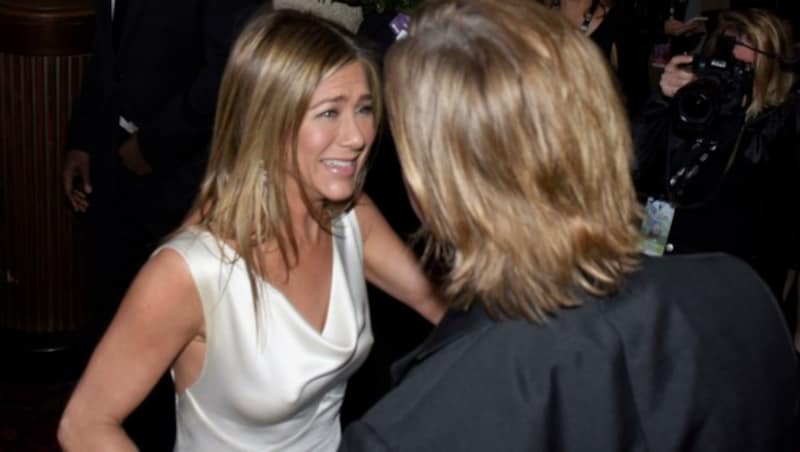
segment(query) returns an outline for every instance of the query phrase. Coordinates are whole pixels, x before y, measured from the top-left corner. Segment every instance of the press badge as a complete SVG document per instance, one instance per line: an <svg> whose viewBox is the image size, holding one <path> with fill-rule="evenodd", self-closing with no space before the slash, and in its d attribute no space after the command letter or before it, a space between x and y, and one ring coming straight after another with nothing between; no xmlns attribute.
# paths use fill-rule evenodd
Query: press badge
<svg viewBox="0 0 800 452"><path fill-rule="evenodd" d="M642 224L641 229L642 240L641 245L641 252L647 255L654 256L662 256L664 253L670 229L675 213L675 206L668 202L650 197L647 201L645 208L645 217Z"/></svg>

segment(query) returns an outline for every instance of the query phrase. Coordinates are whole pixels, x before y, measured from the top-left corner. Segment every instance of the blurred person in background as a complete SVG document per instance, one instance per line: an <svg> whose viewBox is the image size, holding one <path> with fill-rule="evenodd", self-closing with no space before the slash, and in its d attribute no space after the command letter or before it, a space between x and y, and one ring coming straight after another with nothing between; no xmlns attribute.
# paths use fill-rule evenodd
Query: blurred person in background
<svg viewBox="0 0 800 452"><path fill-rule="evenodd" d="M97 0L95 4L95 32L91 59L84 75L80 95L73 108L69 126L63 172L63 188L72 207L86 216L85 239L87 261L86 284L92 315L88 334L93 345L107 327L135 274L162 239L184 219L197 193L207 158L219 82L232 42L245 20L261 0L178 0L166 2L123 0ZM163 376L153 393L126 423L129 433L147 451L171 450L174 436L174 391L168 376Z"/></svg>
<svg viewBox="0 0 800 452"><path fill-rule="evenodd" d="M787 272L797 258L800 212L796 207L800 190L800 129L798 125L797 74L784 63L792 58L792 48L785 25L776 15L764 9L726 10L719 15L719 25L709 37L705 53L700 55L677 55L670 60L660 80L661 94L653 97L634 124L637 160L634 178L643 202L664 203L674 210L664 252L675 254L720 251L738 256L756 269L779 299L782 295Z"/></svg>

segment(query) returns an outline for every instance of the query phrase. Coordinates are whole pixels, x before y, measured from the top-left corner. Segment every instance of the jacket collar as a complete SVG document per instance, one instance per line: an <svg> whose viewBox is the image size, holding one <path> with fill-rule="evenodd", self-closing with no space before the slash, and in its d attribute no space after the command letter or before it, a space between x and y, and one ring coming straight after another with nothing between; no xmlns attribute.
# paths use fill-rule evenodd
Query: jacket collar
<svg viewBox="0 0 800 452"><path fill-rule="evenodd" d="M482 303L476 301L465 310L449 310L439 324L419 347L393 364L391 368L392 382L395 386L416 365L446 346L468 336L472 333L486 328L494 322L488 315Z"/></svg>

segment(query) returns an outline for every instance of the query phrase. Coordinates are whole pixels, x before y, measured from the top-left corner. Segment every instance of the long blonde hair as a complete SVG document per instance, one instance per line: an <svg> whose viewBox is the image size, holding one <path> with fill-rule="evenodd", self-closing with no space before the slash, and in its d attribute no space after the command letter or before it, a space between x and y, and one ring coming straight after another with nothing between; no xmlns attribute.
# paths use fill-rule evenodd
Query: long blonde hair
<svg viewBox="0 0 800 452"><path fill-rule="evenodd" d="M296 159L298 132L312 95L323 79L352 62L360 62L365 70L372 95L375 115L381 111L380 83L377 68L371 55L342 27L305 13L289 10L272 11L264 9L251 18L234 45L221 82L209 163L195 207L200 214L199 223L219 238L233 243L248 269L254 300L258 301L257 278L261 271L257 248L275 240L287 270L297 263L297 245L287 204L285 183L288 170L302 182ZM357 177L356 190L351 198L342 202L327 202L322 209L313 205L300 182L302 201L318 223L328 229L332 217L350 208L363 186L363 170Z"/></svg>
<svg viewBox="0 0 800 452"><path fill-rule="evenodd" d="M797 76L791 71L784 71L781 67L781 58L791 58L792 46L787 26L779 18L769 11L760 9L747 9L743 10L727 10L720 13L717 26L709 38L706 48L707 52L712 52L717 47L720 37L731 32L738 38L746 37L757 51L755 52L753 93L752 100L746 112L746 118L751 119L767 108L781 105L788 98Z"/></svg>
<svg viewBox="0 0 800 452"><path fill-rule="evenodd" d="M628 123L611 74L597 47L557 13L528 0L429 0L413 18L409 36L391 47L385 64L388 115L407 183L426 229L426 261L447 260L446 292L455 307L466 307L478 298L493 316L539 320L560 308L579 304L579 290L600 296L615 292L624 274L637 266L639 208L629 173L632 149Z"/></svg>

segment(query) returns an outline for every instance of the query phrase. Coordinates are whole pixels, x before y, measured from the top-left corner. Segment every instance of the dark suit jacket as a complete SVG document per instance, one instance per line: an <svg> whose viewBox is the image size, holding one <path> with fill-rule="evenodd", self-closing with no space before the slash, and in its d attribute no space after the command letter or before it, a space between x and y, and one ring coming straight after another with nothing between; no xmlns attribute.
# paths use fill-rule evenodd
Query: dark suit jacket
<svg viewBox="0 0 800 452"><path fill-rule="evenodd" d="M477 303L470 311L449 313L427 342L395 368L403 381L362 418L345 430L340 451L610 451L783 451L790 450L792 422L798 406L798 364L788 333L769 290L747 265L723 254L644 259L642 270L628 278L617 295L599 300L586 296L582 307L562 311L541 326L523 321L492 321Z"/></svg>
<svg viewBox="0 0 800 452"><path fill-rule="evenodd" d="M95 205L116 201L114 187L121 175L117 149L120 143L118 121L120 115L139 126L138 138L144 157L154 170L153 183L162 185L162 191L147 201L156 204L174 202L185 204L192 197L203 171L212 129L218 87L231 45L242 24L261 0L128 0L123 20L111 22L110 0L97 0L96 5L96 26L92 59L85 72L80 96L74 107L68 133L68 148L85 150L91 155L91 175L94 187ZM118 27L121 35L116 49L112 39L114 27Z"/></svg>

